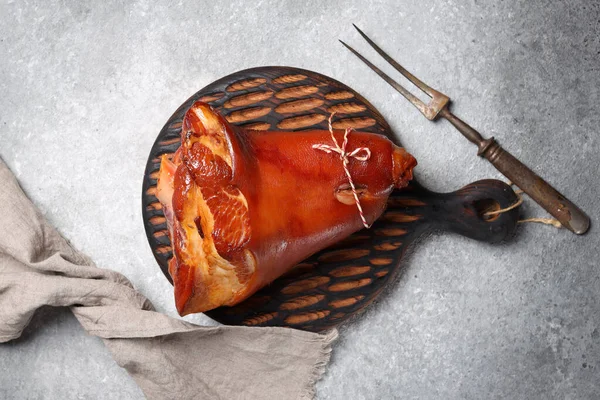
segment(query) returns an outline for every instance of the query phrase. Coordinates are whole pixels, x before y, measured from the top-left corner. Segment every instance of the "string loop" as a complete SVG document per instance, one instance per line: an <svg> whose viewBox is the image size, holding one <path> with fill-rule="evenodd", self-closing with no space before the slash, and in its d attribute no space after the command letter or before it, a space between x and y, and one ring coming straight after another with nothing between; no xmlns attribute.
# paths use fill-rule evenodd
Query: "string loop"
<svg viewBox="0 0 600 400"><path fill-rule="evenodd" d="M346 128L341 146L339 144L333 133L332 119L335 114L335 112L330 115L328 122L329 124L329 130L334 146L323 144L315 144L311 147L317 150L323 151L329 154L333 153L337 153L342 161L343 168L348 180L360 217L365 228L369 229L371 225L368 224L364 215L358 194L348 167L349 158L353 158L359 161L368 161L371 156L371 152L369 148L365 147L360 147L355 149L350 152L347 152L348 137L353 130L353 128Z"/></svg>
<svg viewBox="0 0 600 400"><path fill-rule="evenodd" d="M483 214L485 216L491 216L501 214L509 211L520 206L523 202L522 194L525 193L521 190L516 190L515 193L517 196L517 201L509 206L501 209L492 211L488 211ZM553 226L558 229L563 227L561 223L557 220L552 218L528 218L516 221L519 223L540 223ZM510 186L515 185L511 181L507 182Z"/></svg>

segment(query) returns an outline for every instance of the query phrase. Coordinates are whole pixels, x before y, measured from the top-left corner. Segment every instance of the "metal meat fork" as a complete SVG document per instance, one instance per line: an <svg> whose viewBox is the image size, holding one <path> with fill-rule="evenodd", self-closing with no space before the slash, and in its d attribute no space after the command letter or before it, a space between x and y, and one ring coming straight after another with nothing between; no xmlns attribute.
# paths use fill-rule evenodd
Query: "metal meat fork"
<svg viewBox="0 0 600 400"><path fill-rule="evenodd" d="M358 28L353 24L362 37L387 61L404 76L432 99L426 104L378 68L355 50L341 40L339 41L406 98L428 119L432 121L440 117L445 118L471 142L478 147L478 155L485 158L512 182L526 193L560 222L562 226L577 234L583 234L588 230L590 223L589 218L584 212L526 166L500 146L493 137L485 139L473 128L453 114L448 108L450 101L449 97L431 88L413 75L388 55Z"/></svg>

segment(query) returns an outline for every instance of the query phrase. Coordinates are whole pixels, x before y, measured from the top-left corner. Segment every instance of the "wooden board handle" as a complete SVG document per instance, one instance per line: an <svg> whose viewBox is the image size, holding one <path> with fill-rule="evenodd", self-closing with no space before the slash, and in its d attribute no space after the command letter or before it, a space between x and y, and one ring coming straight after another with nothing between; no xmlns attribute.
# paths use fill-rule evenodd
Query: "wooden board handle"
<svg viewBox="0 0 600 400"><path fill-rule="evenodd" d="M448 193L438 193L423 191L420 195L420 199L428 205L427 218L432 225L432 229L445 230L460 234L476 240L491 243L499 242L508 238L513 234L516 228L518 219L518 208L513 209L499 214L487 216L485 212L507 208L517 202L518 198L510 186L502 181L490 179L474 182L454 192Z"/></svg>

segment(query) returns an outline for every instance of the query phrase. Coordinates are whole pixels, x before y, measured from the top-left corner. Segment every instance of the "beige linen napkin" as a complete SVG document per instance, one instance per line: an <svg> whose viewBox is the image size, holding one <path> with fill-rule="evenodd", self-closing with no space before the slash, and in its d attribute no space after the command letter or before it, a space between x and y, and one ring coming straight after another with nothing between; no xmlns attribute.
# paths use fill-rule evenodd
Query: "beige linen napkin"
<svg viewBox="0 0 600 400"><path fill-rule="evenodd" d="M86 256L72 248L68 243L44 218L23 192L4 162L0 159L0 342L6 342L19 337L37 309L43 305L68 306L88 333L102 338L118 364L132 376L149 399L301 399L314 397L314 382L319 379L329 359L331 342L337 337L336 330L323 335L284 328L202 327L155 312L152 305L143 295L136 291L124 276L114 271L99 268Z"/></svg>

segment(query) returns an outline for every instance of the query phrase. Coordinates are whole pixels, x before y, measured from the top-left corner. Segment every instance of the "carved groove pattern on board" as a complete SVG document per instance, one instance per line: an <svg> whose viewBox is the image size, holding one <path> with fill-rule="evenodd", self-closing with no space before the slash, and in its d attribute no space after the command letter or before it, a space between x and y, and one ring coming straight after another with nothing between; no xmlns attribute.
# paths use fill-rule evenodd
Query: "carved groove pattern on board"
<svg viewBox="0 0 600 400"><path fill-rule="evenodd" d="M361 231L300 263L291 271L241 304L233 307L223 307L206 313L211 317L225 324L260 326L288 326L311 331L319 331L336 326L361 311L379 295L389 281L396 277L400 268L400 262L408 246L440 217L436 212L437 206L421 198L430 193L415 182L405 190L393 192L387 210L371 229ZM155 196L159 157L164 154L171 155L179 147L179 135L183 115L194 101L201 99L216 109L232 124L258 130L284 130L327 129L327 118L335 111L333 126L339 129L350 127L387 136L393 139L389 126L380 114L365 99L348 87L330 78L308 71L286 67L264 67L238 72L213 83L192 96L174 114L162 130L151 152L144 179L143 196L143 209L145 225L151 248L159 264L167 276L167 262L173 255L162 208ZM507 206L513 197L507 196Z"/></svg>

